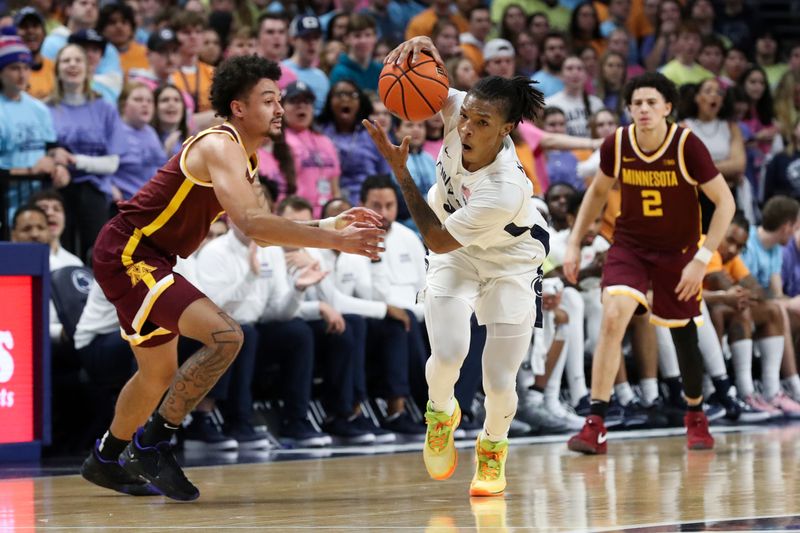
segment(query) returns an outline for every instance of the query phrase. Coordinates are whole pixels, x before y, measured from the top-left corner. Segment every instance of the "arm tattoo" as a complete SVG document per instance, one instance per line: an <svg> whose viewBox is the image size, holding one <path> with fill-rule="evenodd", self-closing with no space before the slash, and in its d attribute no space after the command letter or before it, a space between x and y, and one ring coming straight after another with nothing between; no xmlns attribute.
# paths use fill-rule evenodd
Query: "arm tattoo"
<svg viewBox="0 0 800 533"><path fill-rule="evenodd" d="M187 414L192 411L200 401L216 383L236 357L242 342L242 335L241 330L236 322L224 312L218 312L219 316L226 325L211 333L211 342L202 348L192 356L179 368L175 378L166 396L159 409L159 413L167 420L174 423L180 423Z"/></svg>
<svg viewBox="0 0 800 533"><path fill-rule="evenodd" d="M426 244L430 247L431 241L435 241L437 237L437 233L441 234L443 231L441 222L429 205L416 185L407 169L403 168L402 170L396 169L396 175L408 207L413 219L421 233Z"/></svg>

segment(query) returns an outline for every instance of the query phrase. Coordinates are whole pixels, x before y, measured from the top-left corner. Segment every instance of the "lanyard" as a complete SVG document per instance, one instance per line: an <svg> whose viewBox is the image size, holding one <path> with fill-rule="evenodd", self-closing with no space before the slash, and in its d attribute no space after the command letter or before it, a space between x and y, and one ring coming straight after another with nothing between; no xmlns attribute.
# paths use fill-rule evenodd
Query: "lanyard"
<svg viewBox="0 0 800 533"><path fill-rule="evenodd" d="M195 111L199 111L199 100L200 78L200 70L199 66L195 66L195 85L194 90L190 94L194 103L194 107ZM187 92L189 92L189 84L187 79L184 73L182 68L179 68L178 71L180 75Z"/></svg>

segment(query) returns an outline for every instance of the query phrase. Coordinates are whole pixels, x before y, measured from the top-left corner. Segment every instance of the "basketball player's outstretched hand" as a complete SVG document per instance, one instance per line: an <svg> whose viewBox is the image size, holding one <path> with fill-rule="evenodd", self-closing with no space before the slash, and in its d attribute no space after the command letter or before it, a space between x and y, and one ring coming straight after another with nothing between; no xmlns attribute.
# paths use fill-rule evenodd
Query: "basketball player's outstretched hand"
<svg viewBox="0 0 800 533"><path fill-rule="evenodd" d="M370 209L363 207L353 207L343 212L336 216L335 225L335 229L342 229L356 222L368 224L378 227L382 227L384 222L382 216Z"/></svg>
<svg viewBox="0 0 800 533"><path fill-rule="evenodd" d="M680 280L675 290L679 300L683 301L687 301L696 296L700 291L702 282L706 271L706 267L702 262L693 259L683 269Z"/></svg>
<svg viewBox="0 0 800 533"><path fill-rule="evenodd" d="M370 224L359 222L355 222L339 232L342 238L340 243L337 248L343 252L366 256L374 260L379 259L379 254L385 250L381 245L384 239L385 231Z"/></svg>
<svg viewBox="0 0 800 533"><path fill-rule="evenodd" d="M564 258L562 267L562 271L567 281L573 285L577 283L578 279L580 253L580 249L572 244L568 244Z"/></svg>
<svg viewBox="0 0 800 533"><path fill-rule="evenodd" d="M384 61L385 64L394 62L396 64L403 64L410 53L412 57L411 64L416 64L422 51L429 52L439 64L444 65L444 62L436 49L432 40L426 36L415 37L400 44L387 55Z"/></svg>
<svg viewBox="0 0 800 533"><path fill-rule="evenodd" d="M385 131L376 124L368 120L364 119L362 123L367 130L377 148L395 172L395 174L399 174L398 169L404 169L409 155L409 149L410 137L404 137L399 147L391 143Z"/></svg>

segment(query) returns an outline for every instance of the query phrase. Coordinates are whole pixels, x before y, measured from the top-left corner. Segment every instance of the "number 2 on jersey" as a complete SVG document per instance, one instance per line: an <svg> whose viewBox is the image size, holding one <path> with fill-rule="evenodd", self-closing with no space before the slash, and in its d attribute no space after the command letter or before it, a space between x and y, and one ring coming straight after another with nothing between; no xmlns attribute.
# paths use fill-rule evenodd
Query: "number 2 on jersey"
<svg viewBox="0 0 800 533"><path fill-rule="evenodd" d="M659 190L642 190L641 193L643 204L643 215L649 217L658 217L663 216L663 209L661 208L662 202L661 194Z"/></svg>

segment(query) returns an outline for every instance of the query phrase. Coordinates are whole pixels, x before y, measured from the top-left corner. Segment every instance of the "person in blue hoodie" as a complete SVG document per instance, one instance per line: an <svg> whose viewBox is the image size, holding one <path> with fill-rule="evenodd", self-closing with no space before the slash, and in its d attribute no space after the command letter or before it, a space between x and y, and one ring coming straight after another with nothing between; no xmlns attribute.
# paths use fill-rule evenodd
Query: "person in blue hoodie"
<svg viewBox="0 0 800 533"><path fill-rule="evenodd" d="M377 41L376 22L371 16L359 13L350 16L345 37L345 43L347 47L347 53L340 55L338 62L333 68L330 75L331 88L340 80L352 80L363 90L378 91L378 81L383 65L373 59L373 54Z"/></svg>

